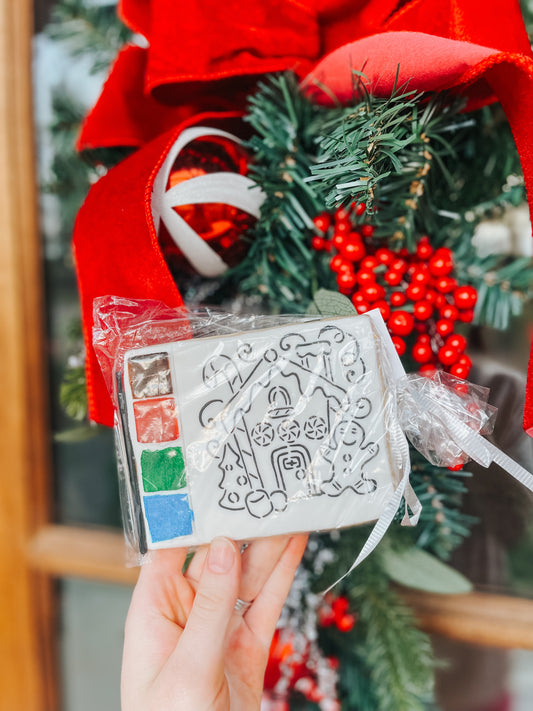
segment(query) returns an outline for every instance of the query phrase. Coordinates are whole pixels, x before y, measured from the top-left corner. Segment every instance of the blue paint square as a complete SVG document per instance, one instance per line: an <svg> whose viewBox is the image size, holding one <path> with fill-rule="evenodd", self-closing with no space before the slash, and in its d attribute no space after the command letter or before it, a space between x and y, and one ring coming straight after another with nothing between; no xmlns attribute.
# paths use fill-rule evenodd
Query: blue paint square
<svg viewBox="0 0 533 711"><path fill-rule="evenodd" d="M192 530L193 513L189 505L187 494L176 494L143 496L145 511L152 542L160 542L191 534Z"/></svg>

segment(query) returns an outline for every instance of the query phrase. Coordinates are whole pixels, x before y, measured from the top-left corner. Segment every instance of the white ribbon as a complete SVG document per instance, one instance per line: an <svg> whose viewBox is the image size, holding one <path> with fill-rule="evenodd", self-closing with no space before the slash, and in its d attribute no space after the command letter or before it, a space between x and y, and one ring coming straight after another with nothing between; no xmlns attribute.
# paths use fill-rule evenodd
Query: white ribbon
<svg viewBox="0 0 533 711"><path fill-rule="evenodd" d="M170 150L155 178L151 198L151 209L155 227L158 232L161 221L165 226L173 241L197 272L205 277L214 277L223 273L229 267L224 261L177 212L174 208L184 205L206 203L224 203L244 211L259 219L261 206L266 196L255 182L245 176L229 172L218 172L192 178L166 190L173 163L183 148L196 139L207 136L216 136L225 138L240 144L240 139L227 132L212 128L198 126L186 129L180 135Z"/></svg>

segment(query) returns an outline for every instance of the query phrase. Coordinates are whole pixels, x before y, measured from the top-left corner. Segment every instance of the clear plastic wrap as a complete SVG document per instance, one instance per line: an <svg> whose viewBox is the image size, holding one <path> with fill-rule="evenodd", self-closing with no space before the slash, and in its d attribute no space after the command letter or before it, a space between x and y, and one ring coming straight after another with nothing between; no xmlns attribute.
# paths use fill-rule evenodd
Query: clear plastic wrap
<svg viewBox="0 0 533 711"><path fill-rule="evenodd" d="M105 297L95 300L93 341L116 411L117 448L126 537L131 547L142 555L150 549L203 544L220 534L241 541L278 534L332 529L375 521L383 514L409 473L408 447L397 418L395 383L405 374L378 311L342 318L237 316L208 309L195 311L171 309L157 302Z"/></svg>

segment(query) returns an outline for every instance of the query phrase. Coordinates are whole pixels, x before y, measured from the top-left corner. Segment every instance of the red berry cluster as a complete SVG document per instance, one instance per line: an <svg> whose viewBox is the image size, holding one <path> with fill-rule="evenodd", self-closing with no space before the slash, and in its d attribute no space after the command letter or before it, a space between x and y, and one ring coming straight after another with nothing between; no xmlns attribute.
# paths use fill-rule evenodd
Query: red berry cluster
<svg viewBox="0 0 533 711"><path fill-rule="evenodd" d="M365 205L360 203L350 209L339 208L333 216L323 212L313 220L319 234L312 238L313 250L331 252L330 268L335 273L339 291L350 297L359 315L378 307L387 325L393 342L400 357L407 352L409 338L409 352L421 372L432 373L438 368L443 368L458 378L467 378L471 367L471 359L464 354L467 344L465 337L454 332L456 322L472 322L477 295L476 288L466 285L459 285L453 276L454 266L452 251L443 247L434 250L427 236L421 237L413 254L404 248L397 252L385 247L376 246L373 236L374 229L370 224L355 225L355 220L365 213Z"/></svg>
<svg viewBox="0 0 533 711"><path fill-rule="evenodd" d="M357 615L349 613L349 602L347 598L342 596L335 598L330 594L327 594L324 599L324 602L319 611L319 622L323 627L336 626L339 631L346 632L351 631L357 622Z"/></svg>

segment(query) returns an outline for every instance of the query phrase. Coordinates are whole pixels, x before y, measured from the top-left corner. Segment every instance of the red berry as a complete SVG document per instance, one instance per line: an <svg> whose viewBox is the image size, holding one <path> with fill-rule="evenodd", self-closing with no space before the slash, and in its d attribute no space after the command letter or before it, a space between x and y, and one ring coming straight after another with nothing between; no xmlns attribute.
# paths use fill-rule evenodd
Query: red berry
<svg viewBox="0 0 533 711"><path fill-rule="evenodd" d="M361 268L356 274L357 282L362 286L366 284L373 283L376 281L376 276L372 270L366 269Z"/></svg>
<svg viewBox="0 0 533 711"><path fill-rule="evenodd" d="M351 222L347 218L343 219L335 220L335 233L340 234L347 234L351 231L352 227Z"/></svg>
<svg viewBox="0 0 533 711"><path fill-rule="evenodd" d="M357 262L361 260L365 255L366 251L362 243L358 240L346 240L340 250L341 253L344 257L352 262Z"/></svg>
<svg viewBox="0 0 533 711"><path fill-rule="evenodd" d="M450 471L458 471L462 469L464 465L464 463L462 462L458 462L458 463L448 467L446 468Z"/></svg>
<svg viewBox="0 0 533 711"><path fill-rule="evenodd" d="M433 312L433 306L429 301L425 300L421 300L414 304L413 310L415 318L421 321L426 321L432 316Z"/></svg>
<svg viewBox="0 0 533 711"><path fill-rule="evenodd" d="M439 314L441 318L453 321L456 321L459 315L458 309L452 304L447 304L440 309Z"/></svg>
<svg viewBox="0 0 533 711"><path fill-rule="evenodd" d="M332 626L336 621L336 617L333 611L326 608L318 612L319 623L324 627Z"/></svg>
<svg viewBox="0 0 533 711"><path fill-rule="evenodd" d="M325 233L328 229L331 223L331 219L329 213L322 213L313 218L313 223L320 232Z"/></svg>
<svg viewBox="0 0 533 711"><path fill-rule="evenodd" d="M426 294L425 286L415 283L410 283L406 289L406 294L407 298L413 301L418 301L424 298Z"/></svg>
<svg viewBox="0 0 533 711"><path fill-rule="evenodd" d="M456 349L461 353L466 349L467 343L467 339L463 336L459 334L452 334L447 338L445 343L450 346Z"/></svg>
<svg viewBox="0 0 533 711"><path fill-rule="evenodd" d="M372 303L379 300L383 299L385 295L385 289L381 285L374 283L370 283L361 288L361 292L365 297L368 302Z"/></svg>
<svg viewBox="0 0 533 711"><path fill-rule="evenodd" d="M347 598L343 596L339 596L333 601L331 606L336 615L340 617L341 616L347 613L349 606L349 602Z"/></svg>
<svg viewBox="0 0 533 711"><path fill-rule="evenodd" d="M424 344L430 344L431 340L430 336L426 333L422 334L417 337L417 343Z"/></svg>
<svg viewBox="0 0 533 711"><path fill-rule="evenodd" d="M411 314L402 310L398 310L392 313L387 323L389 329L394 335L401 336L407 336L412 332L414 325L414 320Z"/></svg>
<svg viewBox="0 0 533 711"><path fill-rule="evenodd" d="M461 379L465 379L469 376L470 368L466 366L459 363L456 363L451 366L450 370L450 374L456 377Z"/></svg>
<svg viewBox="0 0 533 711"><path fill-rule="evenodd" d="M445 319L441 319L436 322L436 331L441 337L445 338L453 333L454 326L453 322Z"/></svg>
<svg viewBox="0 0 533 711"><path fill-rule="evenodd" d="M422 364L431 361L433 357L433 352L430 345L418 342L414 346L412 350L412 356L415 361Z"/></svg>
<svg viewBox="0 0 533 711"><path fill-rule="evenodd" d="M461 322L468 323L472 322L474 317L474 310L472 309L465 309L467 310L463 310L459 311L459 319Z"/></svg>
<svg viewBox="0 0 533 711"><path fill-rule="evenodd" d="M443 294L439 293L435 293L434 302L435 308L439 309L443 308L446 304L447 303L446 298Z"/></svg>
<svg viewBox="0 0 533 711"><path fill-rule="evenodd" d="M392 292L390 296L390 302L392 306L397 307L403 306L406 302L406 295L402 292Z"/></svg>
<svg viewBox="0 0 533 711"><path fill-rule="evenodd" d="M356 216L362 216L364 213L366 209L366 204L364 203L358 203L355 207L355 212Z"/></svg>
<svg viewBox="0 0 533 711"><path fill-rule="evenodd" d="M337 627L340 631L344 632L348 632L352 630L356 623L356 619L354 615L350 614L344 614L337 622Z"/></svg>
<svg viewBox="0 0 533 711"><path fill-rule="evenodd" d="M332 243L334 247L338 250L340 250L344 244L346 239L345 235L341 234L335 233L332 239Z"/></svg>
<svg viewBox="0 0 533 711"><path fill-rule="evenodd" d="M453 270L453 260L451 250L444 248L439 248L434 254L429 261L429 269L432 275L438 277L444 277L450 274Z"/></svg>
<svg viewBox="0 0 533 711"><path fill-rule="evenodd" d="M356 312L361 315L369 311L371 308L370 304L368 302L364 301L365 302L358 302L355 306Z"/></svg>
<svg viewBox="0 0 533 711"><path fill-rule="evenodd" d="M347 293L352 291L356 284L356 278L354 273L350 271L346 270L341 270L337 275L337 283L339 288L343 293Z"/></svg>
<svg viewBox="0 0 533 711"><path fill-rule="evenodd" d="M414 284L425 285L429 282L430 278L426 271L418 270L418 269L411 273L411 283Z"/></svg>
<svg viewBox="0 0 533 711"><path fill-rule="evenodd" d="M324 250L326 245L326 241L323 237L317 236L313 236L311 242L311 246L313 250L318 251Z"/></svg>
<svg viewBox="0 0 533 711"><path fill-rule="evenodd" d="M350 209L351 208L342 206L336 209L334 216L336 221L347 221L350 215Z"/></svg>
<svg viewBox="0 0 533 711"><path fill-rule="evenodd" d="M329 265L330 269L334 272L338 272L341 268L342 265L347 265L350 263L347 263L345 259L340 255L335 255L330 261Z"/></svg>
<svg viewBox="0 0 533 711"><path fill-rule="evenodd" d="M371 238L375 230L374 226L367 224L363 224L360 229L362 236L366 238Z"/></svg>
<svg viewBox="0 0 533 711"><path fill-rule="evenodd" d="M377 301L373 304L374 308L378 308L384 321L387 321L391 313L389 304L385 300Z"/></svg>
<svg viewBox="0 0 533 711"><path fill-rule="evenodd" d="M407 264L405 260L400 258L397 258L392 261L390 265L390 269L401 272L402 274L406 271L407 267Z"/></svg>
<svg viewBox="0 0 533 711"><path fill-rule="evenodd" d="M453 295L454 301L457 307L462 310L466 310L473 309L477 301L477 290L473 287L468 285L455 288Z"/></svg>
<svg viewBox="0 0 533 711"><path fill-rule="evenodd" d="M380 248L375 251L375 256L381 264L390 265L394 259L394 253L390 250L386 248Z"/></svg>
<svg viewBox="0 0 533 711"><path fill-rule="evenodd" d="M374 256L367 256L362 260L361 265L362 268L373 270L374 269L380 264L379 260Z"/></svg>
<svg viewBox="0 0 533 711"><path fill-rule="evenodd" d="M416 249L416 253L419 258L423 260L427 260L431 256L433 252L433 248L429 242L429 237L425 236L420 239L417 245Z"/></svg>
<svg viewBox="0 0 533 711"><path fill-rule="evenodd" d="M467 356L463 354L459 358L457 362L458 365L462 365L470 369L472 365L472 363L471 359Z"/></svg>
<svg viewBox="0 0 533 711"><path fill-rule="evenodd" d="M447 276L443 276L437 280L435 285L437 290L438 291L444 294L452 292L457 286L457 281L453 278Z"/></svg>
<svg viewBox="0 0 533 711"><path fill-rule="evenodd" d="M357 291L352 295L351 299L354 306L355 306L359 303L367 302L366 301L366 300L362 293L360 291Z"/></svg>
<svg viewBox="0 0 533 711"><path fill-rule="evenodd" d="M437 369L433 364L428 363L428 364L423 365L419 368L418 372L423 375L427 377L432 377L435 373Z"/></svg>
<svg viewBox="0 0 533 711"><path fill-rule="evenodd" d="M459 357L459 353L456 349L446 345L444 345L439 349L438 354L438 358L441 363L446 366L453 365L457 361Z"/></svg>
<svg viewBox="0 0 533 711"><path fill-rule="evenodd" d="M404 340L398 336L394 335L390 338L397 352L400 357L405 353L406 349L406 345Z"/></svg>
<svg viewBox="0 0 533 711"><path fill-rule="evenodd" d="M396 270L389 269L383 277L387 284L391 286L396 286L400 284L403 278L402 273Z"/></svg>

